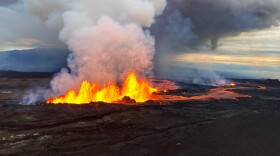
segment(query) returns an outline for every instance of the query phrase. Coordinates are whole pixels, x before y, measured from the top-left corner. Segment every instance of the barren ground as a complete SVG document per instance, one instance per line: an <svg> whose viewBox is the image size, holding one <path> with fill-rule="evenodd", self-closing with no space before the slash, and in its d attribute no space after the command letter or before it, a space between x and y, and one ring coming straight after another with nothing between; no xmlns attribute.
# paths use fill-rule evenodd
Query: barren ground
<svg viewBox="0 0 280 156"><path fill-rule="evenodd" d="M52 105L40 104L33 106L24 106L18 105L18 101L28 89L40 86L47 86L49 79L1 79L0 80L0 155L122 155L280 155L280 82L269 80L256 81L250 80L241 80L245 84L264 85L267 89L249 88L241 88L233 91L252 96L252 98L242 98L238 100L221 100L213 99L193 101L155 102L150 101L138 106L98 103L77 106L69 105ZM181 84L186 89L182 89L170 92L168 94L179 94L187 92L188 96L204 94L210 89L204 86Z"/></svg>

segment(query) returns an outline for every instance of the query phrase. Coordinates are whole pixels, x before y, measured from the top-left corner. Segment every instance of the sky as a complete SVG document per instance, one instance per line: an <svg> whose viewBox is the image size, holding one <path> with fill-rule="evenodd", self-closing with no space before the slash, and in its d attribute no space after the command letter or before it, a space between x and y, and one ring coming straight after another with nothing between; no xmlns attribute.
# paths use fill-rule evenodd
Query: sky
<svg viewBox="0 0 280 156"><path fill-rule="evenodd" d="M236 75L236 77L261 78L270 78L279 79L280 77L280 27L273 27L265 30L242 33L240 35L232 37L227 37L222 39L219 44L220 44L219 48L215 51L196 51L185 53L179 54L169 58L169 61L179 66L184 66L190 68L196 68L206 70L214 70L223 72L232 73L231 75Z"/></svg>
<svg viewBox="0 0 280 156"><path fill-rule="evenodd" d="M18 0L1 0L0 3L0 51L16 50L29 49L40 47L49 48L58 48L65 47L58 39L57 32L49 29L39 18L32 16L25 10L24 5L22 0L16 1Z"/></svg>
<svg viewBox="0 0 280 156"><path fill-rule="evenodd" d="M156 44L156 59L158 64L172 64L172 66L209 70L222 73L226 73L234 77L263 78L280 78L280 41L279 12L280 0L245 0L239 3L233 0L214 0L210 1L196 0L190 0L186 1L178 0L170 0L163 15L158 17L151 29L151 33L155 36ZM36 70L36 65L32 64L32 61L26 61L20 62L23 58L17 53L11 61L2 61L0 65L0 70L17 69L17 66L24 66L27 68L19 68L23 71L49 71L56 70L62 66L65 66L67 46L58 39L59 33L57 30L51 29L45 21L27 11L23 0L0 0L0 59L7 59L1 52L17 50L27 50L39 48L45 48L42 53L41 62L48 62L45 69L43 63ZM48 50L58 52L52 52L44 59L45 54ZM49 64L48 60L55 60L52 66ZM40 51L36 51L36 55L40 55ZM58 63L60 58L62 63Z"/></svg>

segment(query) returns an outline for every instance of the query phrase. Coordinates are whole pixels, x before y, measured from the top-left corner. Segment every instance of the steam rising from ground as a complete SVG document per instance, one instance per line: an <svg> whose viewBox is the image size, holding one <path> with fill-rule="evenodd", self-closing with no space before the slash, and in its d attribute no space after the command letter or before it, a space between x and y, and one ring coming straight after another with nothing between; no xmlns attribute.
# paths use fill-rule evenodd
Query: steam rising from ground
<svg viewBox="0 0 280 156"><path fill-rule="evenodd" d="M69 46L69 49L74 52L68 57L68 63L70 70L64 69L51 81L52 93L56 95L60 94L71 88L77 87L82 81L86 80L91 82L96 80L102 83L113 81L121 80L125 74L133 70L141 75L145 75L153 69L153 58L155 50L154 47L155 41L148 31L144 31L143 27L149 27L154 23L154 18L162 13L166 5L166 0L112 0L58 0L25 0L25 8L32 14L41 18L51 28L59 33L59 39Z"/></svg>

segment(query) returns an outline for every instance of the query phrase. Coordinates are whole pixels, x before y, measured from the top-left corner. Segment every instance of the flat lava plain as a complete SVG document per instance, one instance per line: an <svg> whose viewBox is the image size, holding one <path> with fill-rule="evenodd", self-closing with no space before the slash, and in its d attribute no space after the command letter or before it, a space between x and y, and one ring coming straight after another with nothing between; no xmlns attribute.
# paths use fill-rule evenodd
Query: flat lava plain
<svg viewBox="0 0 280 156"><path fill-rule="evenodd" d="M0 78L0 155L106 155L140 155L280 155L280 82L276 80L235 80L237 83L255 87L242 87L232 90L236 93L248 95L252 98L242 98L235 100L210 98L206 100L170 101L166 102L158 101L149 101L140 105L107 104L103 103L93 103L89 105L51 105L41 104L25 106L17 104L21 97L30 89L38 87L48 87L49 78L16 78L12 79ZM204 95L213 87L207 86L178 83L183 88L168 92L168 94L179 95L187 93L187 96Z"/></svg>

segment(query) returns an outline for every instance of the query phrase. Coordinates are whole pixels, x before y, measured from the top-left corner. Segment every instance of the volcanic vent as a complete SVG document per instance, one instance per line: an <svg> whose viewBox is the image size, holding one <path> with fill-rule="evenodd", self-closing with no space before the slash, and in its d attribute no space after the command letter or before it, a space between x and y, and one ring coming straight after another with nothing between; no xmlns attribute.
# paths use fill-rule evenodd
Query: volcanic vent
<svg viewBox="0 0 280 156"><path fill-rule="evenodd" d="M94 102L104 102L108 103L121 102L144 102L148 100L155 100L156 98L154 94L158 90L152 87L147 81L143 80L138 80L134 72L131 72L124 81L120 87L114 82L110 82L110 83L101 87L98 86L98 82L91 83L87 81L83 82L78 92L76 92L71 88L65 95L58 97L47 99L47 103L57 104L61 103L76 104L82 104Z"/></svg>

